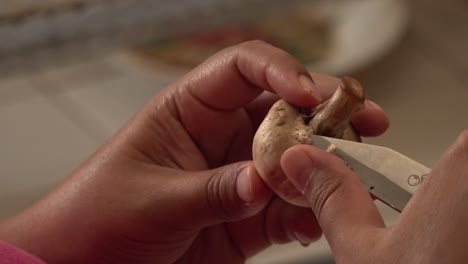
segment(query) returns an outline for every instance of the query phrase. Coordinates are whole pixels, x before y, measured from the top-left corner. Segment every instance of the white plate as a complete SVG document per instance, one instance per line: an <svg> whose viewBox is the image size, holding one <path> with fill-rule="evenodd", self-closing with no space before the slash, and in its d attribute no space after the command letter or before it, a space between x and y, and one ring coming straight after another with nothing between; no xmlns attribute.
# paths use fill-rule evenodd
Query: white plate
<svg viewBox="0 0 468 264"><path fill-rule="evenodd" d="M405 2L398 0L363 0L355 1L344 1L339 4L335 4L327 8L329 12L333 12L333 17L335 21L332 34L334 39L332 43L331 51L325 59L315 64L308 65L308 68L312 70L337 75L347 74L358 70L370 64L390 51L393 46L398 43L407 26L409 16L408 7Z"/></svg>

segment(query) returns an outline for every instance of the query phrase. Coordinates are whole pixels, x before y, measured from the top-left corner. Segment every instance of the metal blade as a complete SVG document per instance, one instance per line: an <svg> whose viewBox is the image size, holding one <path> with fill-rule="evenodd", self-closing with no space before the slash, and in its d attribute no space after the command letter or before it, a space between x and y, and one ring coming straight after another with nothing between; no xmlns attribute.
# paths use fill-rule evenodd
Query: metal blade
<svg viewBox="0 0 468 264"><path fill-rule="evenodd" d="M312 138L313 145L322 149L327 150L331 144L336 146L335 154L342 159L352 168L371 194L384 203L398 211L401 212L431 170L423 165L391 149L379 146L313 135Z"/></svg>

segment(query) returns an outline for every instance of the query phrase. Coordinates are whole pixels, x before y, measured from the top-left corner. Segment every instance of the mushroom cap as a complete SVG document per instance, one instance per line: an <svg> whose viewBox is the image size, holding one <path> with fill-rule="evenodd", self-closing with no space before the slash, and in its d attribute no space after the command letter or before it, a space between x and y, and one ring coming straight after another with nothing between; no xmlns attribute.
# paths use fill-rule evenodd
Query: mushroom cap
<svg viewBox="0 0 468 264"><path fill-rule="evenodd" d="M303 120L304 115L298 111L295 107L283 100L279 100L271 108L267 116L258 129L253 141L253 160L259 174L270 188L283 199L294 204L302 206L306 206L303 196L288 179L282 170L280 162L282 154L289 148L298 144L311 144L310 134L313 135L313 129L305 125Z"/></svg>
<svg viewBox="0 0 468 264"><path fill-rule="evenodd" d="M279 196L283 199L293 204L304 207L309 206L303 196L292 183L288 180L281 167L281 157L286 150L295 145L302 144L312 144L311 135L315 134L340 138L353 141L361 141L360 136L352 126L350 122L351 117L354 112L362 108L365 99L365 95L363 90L359 83L353 79L345 77L335 93L330 99L316 108L312 116L305 113L298 108L281 99L274 104L258 129L253 140L253 160L259 174L269 187Z"/></svg>

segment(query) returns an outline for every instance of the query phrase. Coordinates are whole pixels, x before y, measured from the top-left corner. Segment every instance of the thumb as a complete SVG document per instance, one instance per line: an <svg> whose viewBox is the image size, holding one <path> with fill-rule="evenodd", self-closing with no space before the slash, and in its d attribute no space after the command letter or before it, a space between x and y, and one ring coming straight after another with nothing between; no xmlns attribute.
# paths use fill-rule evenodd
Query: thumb
<svg viewBox="0 0 468 264"><path fill-rule="evenodd" d="M186 172L191 175L180 177L173 183L179 186L177 189L180 205L179 210L183 210L184 214L191 216L186 225L196 228L201 228L209 225L242 219L255 215L267 205L272 195L271 191L259 176L252 161L235 163L211 170L196 172Z"/></svg>
<svg viewBox="0 0 468 264"><path fill-rule="evenodd" d="M352 247L352 242L360 237L367 241L371 239L363 237L364 233L368 236L368 231L384 228L384 223L370 195L353 172L344 161L333 155L315 147L303 145L299 145L291 148L283 154L281 162L283 170L291 182L304 194L316 216L326 238L334 251L344 247Z"/></svg>

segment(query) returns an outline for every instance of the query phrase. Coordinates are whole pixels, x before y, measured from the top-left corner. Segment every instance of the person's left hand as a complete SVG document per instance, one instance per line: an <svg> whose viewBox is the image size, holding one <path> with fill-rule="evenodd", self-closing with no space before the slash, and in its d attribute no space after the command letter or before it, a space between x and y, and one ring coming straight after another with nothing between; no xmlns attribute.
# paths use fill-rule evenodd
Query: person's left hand
<svg viewBox="0 0 468 264"><path fill-rule="evenodd" d="M0 237L17 245L51 263L240 263L274 243L284 243L297 240L307 244L320 237L321 231L313 214L309 209L293 206L274 196L258 175L251 160L252 139L257 128L273 103L280 97L300 107L309 108L320 104L320 97L327 99L338 84L337 79L313 73L314 83L306 69L287 53L262 42L252 41L227 49L217 54L158 94L117 134L69 177L63 184L37 204L18 215L5 221L0 227ZM380 135L388 126L388 121L383 111L371 102L367 102L365 109L355 115L352 123L363 136Z"/></svg>

